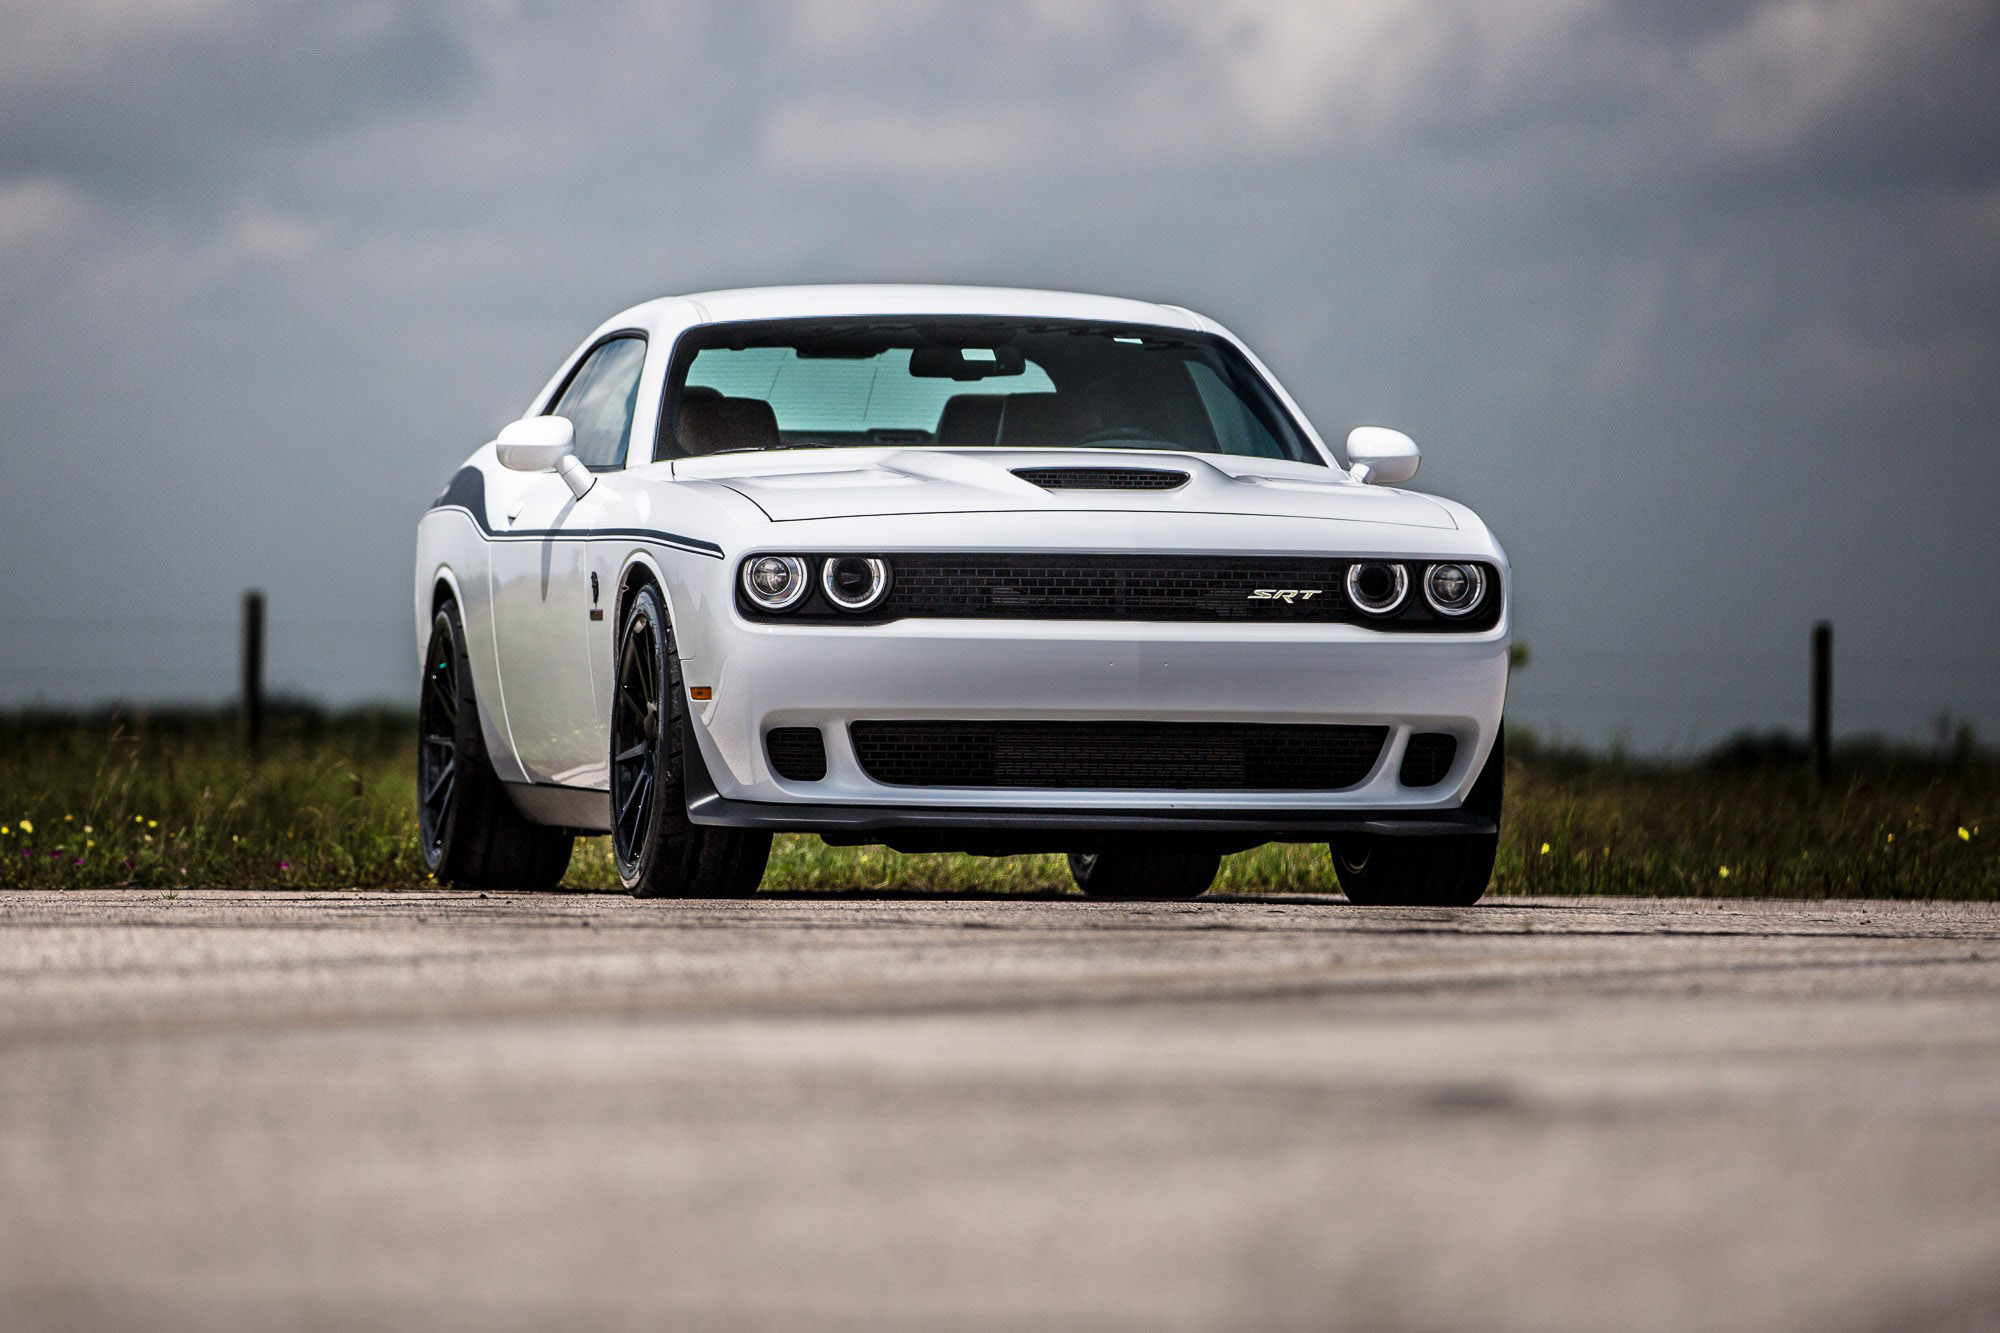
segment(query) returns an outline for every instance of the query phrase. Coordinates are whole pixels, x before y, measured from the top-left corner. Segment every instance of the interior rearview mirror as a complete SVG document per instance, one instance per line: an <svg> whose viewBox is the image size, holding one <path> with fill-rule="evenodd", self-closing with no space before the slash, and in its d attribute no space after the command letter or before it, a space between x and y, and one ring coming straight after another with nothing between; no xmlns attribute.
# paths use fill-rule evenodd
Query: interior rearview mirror
<svg viewBox="0 0 2000 1333"><path fill-rule="evenodd" d="M595 476L574 454L574 426L568 418L560 416L531 416L509 423L500 433L495 442L496 457L503 466L512 470L531 472L557 471L575 496L581 498L594 484Z"/></svg>
<svg viewBox="0 0 2000 1333"><path fill-rule="evenodd" d="M1361 426L1353 429L1347 438L1346 449L1354 479L1374 484L1393 485L1407 481L1417 473L1420 462L1420 451L1410 436L1388 427Z"/></svg>

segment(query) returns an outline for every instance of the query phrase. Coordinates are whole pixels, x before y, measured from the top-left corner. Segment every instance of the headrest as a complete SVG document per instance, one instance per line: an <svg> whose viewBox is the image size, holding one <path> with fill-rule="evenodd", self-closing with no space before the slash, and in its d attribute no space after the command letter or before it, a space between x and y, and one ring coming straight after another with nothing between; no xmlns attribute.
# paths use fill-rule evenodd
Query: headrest
<svg viewBox="0 0 2000 1333"><path fill-rule="evenodd" d="M699 456L725 449L758 449L779 447L780 437L774 412L765 400L704 394L691 390L683 394L677 421L676 436L683 450L690 456Z"/></svg>
<svg viewBox="0 0 2000 1333"><path fill-rule="evenodd" d="M996 444L1004 396L991 394L956 394L946 400L936 427L936 443L941 446L991 446Z"/></svg>
<svg viewBox="0 0 2000 1333"><path fill-rule="evenodd" d="M1091 419L1087 410L1073 400L1056 393L1013 394L1006 398L1001 423L1000 443L1007 446L1028 447L1054 446L1068 444L1089 427Z"/></svg>

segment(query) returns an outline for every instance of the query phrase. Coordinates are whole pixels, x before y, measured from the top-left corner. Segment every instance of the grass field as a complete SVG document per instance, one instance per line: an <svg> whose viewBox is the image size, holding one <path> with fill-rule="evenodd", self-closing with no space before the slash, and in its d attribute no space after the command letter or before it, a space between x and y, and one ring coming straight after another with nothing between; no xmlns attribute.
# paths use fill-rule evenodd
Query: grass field
<svg viewBox="0 0 2000 1333"><path fill-rule="evenodd" d="M1783 740L1742 741L1699 760L1667 766L1545 750L1516 733L1495 891L1502 893L2000 899L2000 761L1966 743L1947 756L1866 745L1841 752L1834 781L1819 789L1794 748ZM182 887L412 888L427 883L414 838L413 723L387 711L334 715L298 708L279 714L259 764L245 761L228 715L184 713L85 718L29 714L0 719L0 887L128 886L172 892ZM1067 891L1070 880L1060 857L978 858L825 847L814 837L786 837L775 847L766 887L818 891ZM1285 845L1227 858L1218 892L1331 892L1335 885L1324 847ZM566 884L579 889L616 890L605 838L580 841Z"/></svg>

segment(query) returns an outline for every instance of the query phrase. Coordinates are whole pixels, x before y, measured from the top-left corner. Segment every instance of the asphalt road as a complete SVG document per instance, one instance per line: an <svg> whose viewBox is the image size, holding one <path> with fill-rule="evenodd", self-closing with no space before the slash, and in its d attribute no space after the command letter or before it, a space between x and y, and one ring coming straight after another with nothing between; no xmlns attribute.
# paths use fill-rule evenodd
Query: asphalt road
<svg viewBox="0 0 2000 1333"><path fill-rule="evenodd" d="M809 899L661 903L582 895L105 893L0 894L0 1327L1167 1327L1963 1329L2000 1327L2000 909L1995 906L1501 901L1471 910L1362 910L1316 898L1121 906L1070 900Z"/></svg>

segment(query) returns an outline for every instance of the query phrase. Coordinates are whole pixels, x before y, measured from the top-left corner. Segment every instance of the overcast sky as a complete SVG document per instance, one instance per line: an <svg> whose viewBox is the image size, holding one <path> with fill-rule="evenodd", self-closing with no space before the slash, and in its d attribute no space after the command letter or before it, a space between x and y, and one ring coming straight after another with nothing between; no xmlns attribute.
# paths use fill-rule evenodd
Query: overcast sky
<svg viewBox="0 0 2000 1333"><path fill-rule="evenodd" d="M2000 730L2000 6L1968 0L1801 3L1377 2L613 4L0 0L0 663L0 703L222 698L233 688L232 618L243 587L270 592L273 685L336 701L413 697L409 575L415 519L459 461L506 422L595 323L641 298L721 286L828 280L958 281L1072 288L1170 300L1221 318L1260 352L1330 439L1365 421L1411 431L1426 457L1416 485L1475 505L1509 548L1532 665L1515 679L1514 716L1573 738L1685 749L1746 725L1803 727L1808 626L1836 623L1838 728L1925 737L1940 710Z"/></svg>

